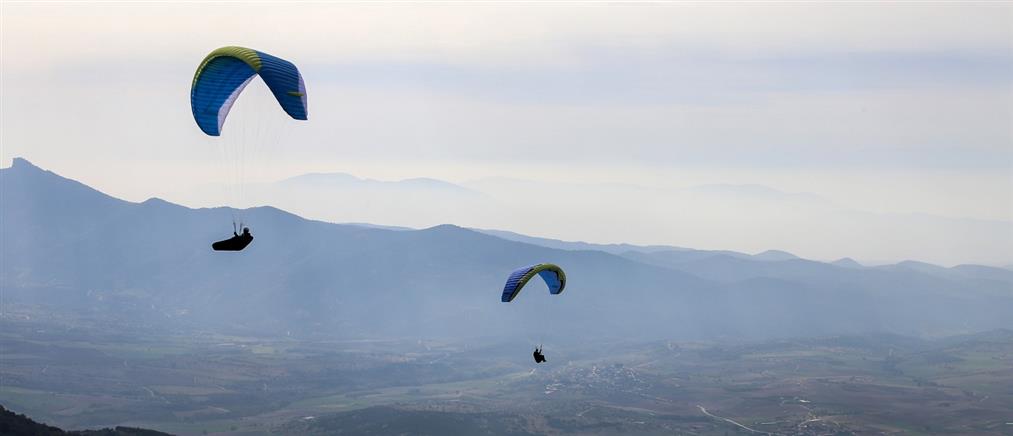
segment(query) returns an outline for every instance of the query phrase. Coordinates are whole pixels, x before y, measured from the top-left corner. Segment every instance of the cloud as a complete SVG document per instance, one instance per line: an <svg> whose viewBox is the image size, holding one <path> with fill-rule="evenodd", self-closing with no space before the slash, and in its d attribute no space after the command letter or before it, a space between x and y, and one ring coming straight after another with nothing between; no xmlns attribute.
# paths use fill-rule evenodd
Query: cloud
<svg viewBox="0 0 1013 436"><path fill-rule="evenodd" d="M1009 5L925 3L879 5L855 4L566 4L335 4L306 2L281 6L276 3L63 3L57 4L5 3L3 23L7 34L36 36L4 40L5 54L27 68L72 58L106 58L131 57L144 61L197 55L219 45L243 44L286 53L301 59L320 58L350 61L428 61L433 63L516 67L521 64L562 65L582 59L577 47L608 47L652 57L675 48L697 54L719 53L744 59L773 55L790 56L798 53L915 52L939 52L1008 53L1011 38Z"/></svg>

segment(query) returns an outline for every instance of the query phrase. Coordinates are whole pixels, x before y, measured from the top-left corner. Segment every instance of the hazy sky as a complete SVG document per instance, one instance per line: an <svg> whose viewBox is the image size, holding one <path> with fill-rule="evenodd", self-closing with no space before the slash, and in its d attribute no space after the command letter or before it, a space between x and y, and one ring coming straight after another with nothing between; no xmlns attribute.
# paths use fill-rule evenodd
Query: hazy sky
<svg viewBox="0 0 1013 436"><path fill-rule="evenodd" d="M959 224L923 235L933 244L901 237L859 247L838 225L822 227L809 209L786 210L757 224L748 206L708 201L632 211L628 221L610 205L629 201L624 190L572 189L545 208L580 205L581 217L544 211L534 218L467 223L547 236L602 242L660 243L753 251L774 247L813 257L918 258L953 264L968 261L1013 265L1013 209L1013 7L1008 3L799 4L409 3L365 4L293 3L3 3L0 25L3 166L15 155L132 201L157 196L192 204L182 191L218 181L219 150L193 123L188 100L193 71L205 54L220 45L247 45L297 63L308 87L310 122L281 124L285 137L248 168L252 180L269 181L308 172L343 172L380 179L430 177L463 184L495 176L529 180L550 186L612 184L671 190L709 184L759 184L785 192L817 194L845 212L895 217L891 225L906 226L904 217L929 217ZM254 105L271 106L263 86L250 86L232 116L251 116ZM968 243L962 232L983 223L999 232L992 241ZM399 216L375 216L382 223L427 225L401 210ZM680 209L720 219L683 220ZM805 235L791 236L799 222L808 223ZM678 231L664 231L664 222L681 223ZM868 232L890 233L882 225Z"/></svg>

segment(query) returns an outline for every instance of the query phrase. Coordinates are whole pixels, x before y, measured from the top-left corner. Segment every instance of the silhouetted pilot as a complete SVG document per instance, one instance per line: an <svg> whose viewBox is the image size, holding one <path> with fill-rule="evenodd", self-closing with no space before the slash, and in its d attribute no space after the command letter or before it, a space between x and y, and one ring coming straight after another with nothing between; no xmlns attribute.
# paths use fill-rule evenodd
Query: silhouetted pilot
<svg viewBox="0 0 1013 436"><path fill-rule="evenodd" d="M541 346L540 346L535 349L533 353L533 357L536 363L542 363L548 361L542 353Z"/></svg>
<svg viewBox="0 0 1013 436"><path fill-rule="evenodd" d="M253 238L248 227L243 227L243 235L237 234L235 231L233 237L226 240L219 241L212 244L213 251L241 251L252 242Z"/></svg>

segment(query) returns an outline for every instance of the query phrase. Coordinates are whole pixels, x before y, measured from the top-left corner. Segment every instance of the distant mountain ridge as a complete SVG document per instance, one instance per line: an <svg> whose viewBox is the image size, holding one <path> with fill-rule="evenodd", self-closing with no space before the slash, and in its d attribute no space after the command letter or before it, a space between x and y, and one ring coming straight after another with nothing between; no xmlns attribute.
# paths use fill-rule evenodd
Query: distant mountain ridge
<svg viewBox="0 0 1013 436"><path fill-rule="evenodd" d="M64 435L77 436L171 436L167 433L138 428L118 426L113 428L106 428L98 430L65 431L59 428L39 423L24 415L13 412L0 405L0 435L60 436Z"/></svg>
<svg viewBox="0 0 1013 436"><path fill-rule="evenodd" d="M284 179L274 184L283 187L308 187L313 188L334 187L364 189L375 188L385 188L397 186L406 187L414 189L424 189L453 191L475 195L481 195L480 193L465 187L445 181L431 178L419 177L393 181L384 181L358 177L351 174L338 172L336 173L309 173Z"/></svg>
<svg viewBox="0 0 1013 436"><path fill-rule="evenodd" d="M181 186L166 196L193 207L214 207L225 203L240 207L271 205L304 217L331 222L379 223L420 229L448 222L495 230L538 229L539 234L577 234L603 241L666 241L682 247L740 247L747 240L754 251L771 248L826 260L847 254L867 265L882 264L881 259L914 259L949 265L960 263L1008 263L1013 239L1009 221L950 218L926 214L879 213L846 207L813 193L789 192L762 185L711 184L684 187L664 186L644 186L626 183L586 183L489 177L458 182L427 178L377 180L340 172L303 174L273 182L251 184L238 195L223 191L221 184ZM892 244L866 244L867 239L884 239L911 242ZM647 204L657 205L639 213L629 213ZM550 209L555 219L544 221L541 216ZM593 247L615 253L623 244L613 249ZM740 208L745 214L734 213L729 207Z"/></svg>
<svg viewBox="0 0 1013 436"><path fill-rule="evenodd" d="M629 251L640 252L675 251L690 250L685 248L662 245L657 245L641 246L629 244L603 244L589 243L580 241L576 242L558 240L547 238L535 237L524 235L514 232L499 230L471 228L471 230L513 241L529 243L540 246L565 250L590 250L601 251L614 254L621 254Z"/></svg>
<svg viewBox="0 0 1013 436"><path fill-rule="evenodd" d="M230 208L191 209L154 198L137 204L119 200L18 159L12 167L1 169L0 283L10 308L46 308L34 317L63 315L143 326L169 326L208 329L254 330L262 333L359 337L478 337L554 335L576 341L587 335L683 339L762 338L878 331L906 334L937 334L1013 327L1013 271L980 266L930 269L907 266L852 268L801 259L780 251L757 255L667 247L603 246L558 241L444 225L418 230L335 224L308 220L269 206L243 211L257 239L242 253L213 253L208 244L232 233ZM503 282L512 269L539 261L560 264L569 276L566 293L549 297L543 284L534 281L513 304L498 302Z"/></svg>
<svg viewBox="0 0 1013 436"><path fill-rule="evenodd" d="M865 266L860 263L849 257L845 257L832 262L832 264L839 266L851 268L862 268Z"/></svg>
<svg viewBox="0 0 1013 436"><path fill-rule="evenodd" d="M779 260L798 259L798 257L790 253L778 250L768 250L754 255L724 250L701 250L665 245L636 245L623 243L615 244L602 244L579 241L564 241L547 238L529 236L513 232L501 230L470 228L472 230L509 240L529 243L546 247L567 250L595 250L615 254L677 252L685 254L691 253L706 253L723 254L735 257L751 258L755 260Z"/></svg>

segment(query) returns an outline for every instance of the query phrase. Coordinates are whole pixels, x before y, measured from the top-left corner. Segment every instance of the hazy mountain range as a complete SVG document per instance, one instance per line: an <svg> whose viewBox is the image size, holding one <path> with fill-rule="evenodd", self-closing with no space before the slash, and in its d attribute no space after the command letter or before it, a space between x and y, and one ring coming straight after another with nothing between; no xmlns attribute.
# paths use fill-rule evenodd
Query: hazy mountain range
<svg viewBox="0 0 1013 436"><path fill-rule="evenodd" d="M947 268L915 261L868 268L846 258L831 264L802 259L785 252L769 251L754 255L663 246L599 245L537 238L496 230L471 230L449 224L417 230L308 220L269 206L240 211L224 208L192 209L154 198L141 203L124 202L16 158L12 167L0 170L2 261L0 280L9 316L72 317L141 326L246 330L267 333L345 337L521 337L575 340L588 335L688 339L753 338L843 334L872 331L920 335L947 334L1013 327L1013 271L974 264ZM549 297L543 284L535 282L512 304L498 302L503 282L512 269L541 261L562 265L569 279L564 295ZM252 225L255 242L242 253L214 253L209 243L231 235L231 217L238 212Z"/></svg>
<svg viewBox="0 0 1013 436"><path fill-rule="evenodd" d="M619 183L590 184L489 177L454 183L424 177L386 181L361 178L347 173L310 173L269 183L249 184L240 196L218 185L168 194L170 198L192 207L208 207L226 204L248 207L271 205L305 217L332 222L380 223L411 228L424 228L450 222L469 228L522 230L527 234L552 235L559 239L585 239L592 235L597 241L639 242L643 245L664 242L685 246L733 247L738 251L759 252L775 248L800 253L805 257L829 260L848 255L867 264L882 264L910 258L949 265L969 262L1000 266L1008 264L1013 252L1013 222L940 216L922 213L890 213L869 211L812 193L780 191L766 186L749 184L712 184L675 188L651 187Z"/></svg>

